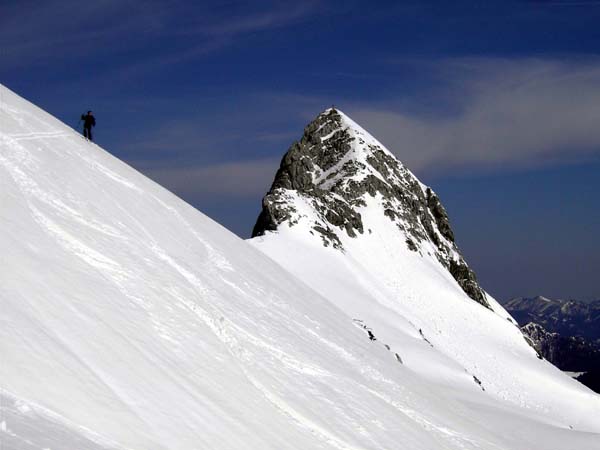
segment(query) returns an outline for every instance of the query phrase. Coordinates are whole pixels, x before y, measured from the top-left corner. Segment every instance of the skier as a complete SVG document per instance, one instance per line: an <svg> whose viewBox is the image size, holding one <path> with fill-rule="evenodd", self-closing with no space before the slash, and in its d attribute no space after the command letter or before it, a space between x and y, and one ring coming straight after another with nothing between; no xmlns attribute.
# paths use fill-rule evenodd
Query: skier
<svg viewBox="0 0 600 450"><path fill-rule="evenodd" d="M83 132L84 137L92 141L92 129L96 124L95 118L92 113L92 111L88 111L87 114L82 114L80 119L84 121Z"/></svg>

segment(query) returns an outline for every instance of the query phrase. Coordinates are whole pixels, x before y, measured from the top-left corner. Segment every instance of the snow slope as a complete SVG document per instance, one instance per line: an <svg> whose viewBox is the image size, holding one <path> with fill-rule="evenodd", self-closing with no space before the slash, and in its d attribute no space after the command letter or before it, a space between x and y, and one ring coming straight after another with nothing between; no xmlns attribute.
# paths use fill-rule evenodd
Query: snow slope
<svg viewBox="0 0 600 450"><path fill-rule="evenodd" d="M501 401L470 382L453 390L416 372L412 363L401 364L382 344L368 340L364 330L353 322L354 312L320 286L323 296L257 250L46 113L0 85L0 238L2 265L0 275L0 449L34 449L132 449L143 450L178 449L598 449L598 399L589 392L534 364L526 368L533 378L560 389L556 395L568 394L557 413L552 402L539 396L539 409ZM437 356L430 361L440 369L440 379L455 376L457 364L453 358ZM413 353L425 364L435 352L421 340L414 338ZM516 384L510 389L521 392L528 387ZM415 331L406 325L406 337Z"/></svg>

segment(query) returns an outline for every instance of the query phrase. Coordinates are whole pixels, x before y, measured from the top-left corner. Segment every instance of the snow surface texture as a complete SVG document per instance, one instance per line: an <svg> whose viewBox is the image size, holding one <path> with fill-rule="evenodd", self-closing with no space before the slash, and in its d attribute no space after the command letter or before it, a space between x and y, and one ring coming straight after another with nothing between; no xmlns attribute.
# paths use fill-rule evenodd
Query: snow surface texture
<svg viewBox="0 0 600 450"><path fill-rule="evenodd" d="M432 278L430 289L411 285L408 274L397 280L409 302L402 312L392 286L377 283L365 260L362 273L357 262L322 249L291 229L279 234L283 245L297 245L300 266L307 267L306 258L318 255L341 265L333 273L359 279L312 283L321 295L268 257L46 113L0 85L0 237L2 263L0 293L0 449L70 450L249 449L598 449L600 404L597 396L535 357L511 324L469 299L434 264L414 263L413 276ZM344 302L358 299L353 286L370 302L372 315L361 314L367 326L377 325L405 362L401 364L380 341L371 341L356 318L357 308ZM474 331L481 348L468 365L448 350L469 339L457 337ZM417 321L417 301L446 306L447 320L434 313L430 321ZM524 374L503 380L491 372L503 363ZM475 363L485 393L468 372ZM431 347L418 335L417 325L436 347ZM271 235L263 244L282 251ZM407 321L414 311L414 326Z"/></svg>

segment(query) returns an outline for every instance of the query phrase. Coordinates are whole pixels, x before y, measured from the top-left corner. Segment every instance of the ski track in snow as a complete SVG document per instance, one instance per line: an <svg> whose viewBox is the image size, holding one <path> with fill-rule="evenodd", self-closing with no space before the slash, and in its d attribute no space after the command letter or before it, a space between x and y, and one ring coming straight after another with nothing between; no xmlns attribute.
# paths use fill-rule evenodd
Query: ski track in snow
<svg viewBox="0 0 600 450"><path fill-rule="evenodd" d="M56 196L49 191L43 189L28 175L18 166L24 164L31 169L36 168L35 158L24 149L11 146L18 158L16 162L12 161L0 154L0 163L7 171L25 195L29 203L35 200L39 201L56 210L59 214L68 216L83 225L110 236L114 237L123 238L122 234L117 230L105 224L99 223L94 220L84 218L78 210L69 206Z"/></svg>
<svg viewBox="0 0 600 450"><path fill-rule="evenodd" d="M15 141L37 140L41 139L54 138L70 137L73 135L70 133L56 131L52 132L53 131L49 132L28 133L18 134L13 134L7 135L8 139Z"/></svg>
<svg viewBox="0 0 600 450"><path fill-rule="evenodd" d="M2 418L0 429L0 448L4 450L7 444L7 450L45 450L64 449L67 442L57 441L55 436L60 436L64 439L72 439L72 444L78 446L71 449L102 450L135 450L122 445L72 421L34 402L20 398L4 389L0 389L0 409Z"/></svg>
<svg viewBox="0 0 600 450"><path fill-rule="evenodd" d="M108 272L112 278L116 280L128 278L128 273L120 264L86 245L64 230L50 219L39 211L36 207L29 205L36 221L46 230L55 237L57 242L61 244L65 250L72 252L91 266L100 270Z"/></svg>
<svg viewBox="0 0 600 450"><path fill-rule="evenodd" d="M119 175L113 171L101 164L97 162L90 158L85 158L84 156L83 161L87 164L93 169L101 173L112 180L142 195L143 190L134 183Z"/></svg>
<svg viewBox="0 0 600 450"><path fill-rule="evenodd" d="M179 220L194 237L197 241L201 243L208 253L208 259L209 263L204 266L213 272L217 272L217 269L223 271L233 271L233 268L231 264L222 254L215 250L213 246L210 245L206 239L204 239L176 209L168 205L154 195L153 199L163 208L167 210Z"/></svg>
<svg viewBox="0 0 600 450"><path fill-rule="evenodd" d="M248 374L246 375L253 386L263 394L268 401L284 414L288 416L295 424L301 428L306 430L317 437L323 442L339 450L363 450L363 447L357 447L346 442L341 439L298 412L292 407L273 393L255 378Z"/></svg>

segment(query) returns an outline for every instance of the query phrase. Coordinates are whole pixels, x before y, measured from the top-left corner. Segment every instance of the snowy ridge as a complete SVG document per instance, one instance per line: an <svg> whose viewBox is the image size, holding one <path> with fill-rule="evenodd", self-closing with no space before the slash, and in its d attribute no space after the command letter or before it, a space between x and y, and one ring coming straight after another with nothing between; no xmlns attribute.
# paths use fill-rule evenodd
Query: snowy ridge
<svg viewBox="0 0 600 450"><path fill-rule="evenodd" d="M399 339L388 342L404 359L401 364L381 341L370 341L365 330L355 325L355 309L336 306L354 285L343 286L335 302L322 285L316 286L324 296L263 254L41 110L0 85L0 240L3 262L0 289L0 441L2 450L42 449L143 450L176 449L509 449L596 448L600 427L594 419L600 410L597 396L540 363L526 367L534 382L545 383L557 399L549 400L536 390L537 408L530 402L521 407L483 391L454 359L426 343L417 330L426 323L399 320L386 285L371 284L368 299L389 300L386 312L379 306L371 309L380 319L361 317L379 338L387 312ZM467 298L448 275L448 289L464 303L491 316L498 316ZM355 267L352 260L335 251L340 267ZM415 369L424 365L438 370L425 378ZM431 328L421 328L434 345L438 344ZM373 274L365 270L357 280L370 280ZM528 386L516 384L510 388L523 393ZM514 351L524 358L529 354L519 346Z"/></svg>

